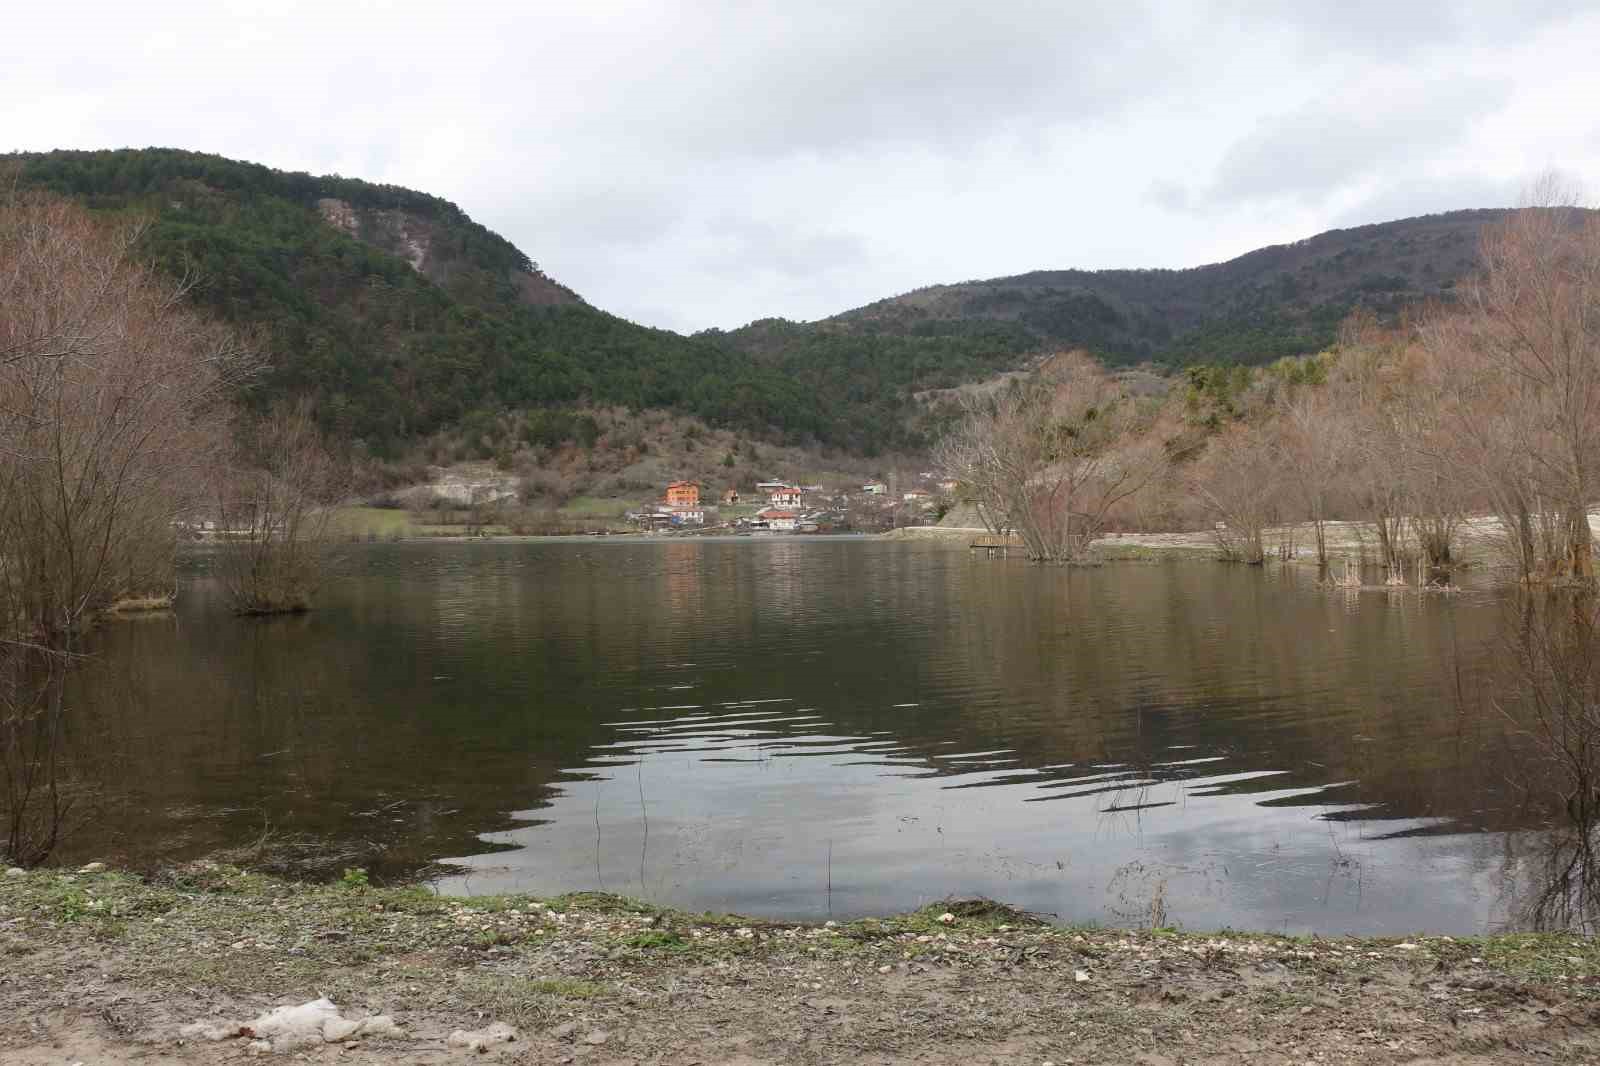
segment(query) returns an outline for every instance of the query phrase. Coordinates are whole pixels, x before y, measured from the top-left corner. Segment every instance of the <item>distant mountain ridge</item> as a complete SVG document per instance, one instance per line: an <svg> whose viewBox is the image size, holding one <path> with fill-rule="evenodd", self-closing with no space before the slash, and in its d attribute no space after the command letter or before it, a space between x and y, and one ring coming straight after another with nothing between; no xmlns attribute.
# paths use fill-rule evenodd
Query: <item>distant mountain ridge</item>
<svg viewBox="0 0 1600 1066"><path fill-rule="evenodd" d="M1459 211L1329 231L1301 241L1259 249L1225 262L1185 269L1041 270L1013 276L932 286L891 297L807 325L765 319L728 334L731 342L781 363L819 337L934 337L984 332L1019 350L1083 346L1112 365L1151 361L1173 365L1216 360L1258 363L1319 350L1332 342L1338 322L1356 306L1368 307L1384 318L1429 299L1448 300L1456 283L1476 269L1478 237L1484 225L1504 217L1504 209Z"/></svg>

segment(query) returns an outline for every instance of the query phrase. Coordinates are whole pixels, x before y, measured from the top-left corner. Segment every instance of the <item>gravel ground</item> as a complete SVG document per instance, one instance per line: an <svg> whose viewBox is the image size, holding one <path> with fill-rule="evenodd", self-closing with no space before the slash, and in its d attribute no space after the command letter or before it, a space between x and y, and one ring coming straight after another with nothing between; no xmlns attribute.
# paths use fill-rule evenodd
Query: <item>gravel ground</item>
<svg viewBox="0 0 1600 1066"><path fill-rule="evenodd" d="M0 877L0 1060L8 1064L208 1063L270 1055L304 1062L433 1063L474 1060L581 1064L955 1063L1421 1063L1600 1062L1600 944L1564 934L1395 940L1305 939L1255 934L1061 928L984 901L951 902L912 914L840 925L770 923L723 915L688 915L610 896L447 898L416 888L294 884L207 863L144 879L107 870L41 871ZM388 1014L402 1033L362 1034L275 1054L263 1050L249 1022L264 1011L328 996L350 1022Z"/></svg>

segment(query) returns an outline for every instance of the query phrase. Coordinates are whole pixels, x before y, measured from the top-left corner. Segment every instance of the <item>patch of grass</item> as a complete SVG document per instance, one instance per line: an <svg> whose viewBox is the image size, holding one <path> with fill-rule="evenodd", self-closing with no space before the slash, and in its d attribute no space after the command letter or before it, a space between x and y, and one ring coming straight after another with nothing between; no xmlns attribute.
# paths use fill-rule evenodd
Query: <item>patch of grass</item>
<svg viewBox="0 0 1600 1066"><path fill-rule="evenodd" d="M670 930L651 929L642 931L627 937L622 941L624 945L639 950L686 951L691 945L677 933Z"/></svg>
<svg viewBox="0 0 1600 1066"><path fill-rule="evenodd" d="M352 506L337 509L332 519L331 530L334 535L340 538L374 536L384 539L414 536L416 527L409 512L400 509Z"/></svg>
<svg viewBox="0 0 1600 1066"><path fill-rule="evenodd" d="M571 999L592 999L604 994L607 989L603 983L569 978L530 979L526 982L529 992Z"/></svg>
<svg viewBox="0 0 1600 1066"><path fill-rule="evenodd" d="M1600 940L1563 934L1506 934L1484 938L1468 938L1457 942L1477 949L1472 952L1493 968L1541 979L1552 979L1559 976L1588 975L1600 974Z"/></svg>
<svg viewBox="0 0 1600 1066"><path fill-rule="evenodd" d="M474 939L474 945L480 950L486 950L499 946L509 946L518 942L519 938L507 930L489 930L478 933Z"/></svg>
<svg viewBox="0 0 1600 1066"><path fill-rule="evenodd" d="M630 503L626 499L589 496L577 496L558 509L558 514L564 517L620 517L629 509Z"/></svg>
<svg viewBox="0 0 1600 1066"><path fill-rule="evenodd" d="M59 883L49 899L51 916L60 921L73 922L91 916L91 906L96 902L80 887L74 884Z"/></svg>
<svg viewBox="0 0 1600 1066"><path fill-rule="evenodd" d="M523 907L532 902L538 902L532 897L508 894L504 895L481 895L464 897L454 901L458 905L466 909L488 913L506 912Z"/></svg>
<svg viewBox="0 0 1600 1066"><path fill-rule="evenodd" d="M545 901L548 906L557 910L573 909L604 914L623 914L656 915L662 913L662 909L654 905L628 897L602 892L585 891L565 894Z"/></svg>
<svg viewBox="0 0 1600 1066"><path fill-rule="evenodd" d="M574 979L532 979L511 975L474 973L462 976L459 988L466 1000L485 1014L521 1027L541 1027L554 1019L565 1001L594 999L606 993L606 986L599 983Z"/></svg>
<svg viewBox="0 0 1600 1066"><path fill-rule="evenodd" d="M1253 998L1253 1007L1264 1013L1286 1014L1299 1012L1303 1008L1313 1004L1314 998L1306 992L1300 992L1283 989L1266 989L1258 992Z"/></svg>
<svg viewBox="0 0 1600 1066"><path fill-rule="evenodd" d="M868 919L852 923L843 930L846 935L861 939L873 939L910 933L929 934L959 930L965 933L996 931L1002 925L1015 929L1043 927L1049 924L1043 918L999 902L982 898L945 900L906 914L880 919ZM940 920L947 912L954 920L948 923Z"/></svg>

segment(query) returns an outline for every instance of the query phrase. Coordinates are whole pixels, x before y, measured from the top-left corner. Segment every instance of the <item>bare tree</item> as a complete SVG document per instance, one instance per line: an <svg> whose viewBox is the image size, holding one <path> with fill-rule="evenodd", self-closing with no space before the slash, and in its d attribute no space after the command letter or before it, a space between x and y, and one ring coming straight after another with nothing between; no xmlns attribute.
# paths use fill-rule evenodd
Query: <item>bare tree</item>
<svg viewBox="0 0 1600 1066"><path fill-rule="evenodd" d="M1264 530L1276 516L1282 498L1286 465L1283 450L1273 434L1261 428L1241 424L1227 429L1213 441L1188 477L1192 490L1213 519L1216 539L1224 558L1254 565L1262 563L1265 557Z"/></svg>
<svg viewBox="0 0 1600 1066"><path fill-rule="evenodd" d="M1327 386L1301 389L1286 397L1279 412L1277 429L1285 469L1283 475L1288 496L1311 527L1318 565L1325 568L1328 564L1326 528L1340 497L1354 445L1350 418L1334 401Z"/></svg>
<svg viewBox="0 0 1600 1066"><path fill-rule="evenodd" d="M249 365L235 335L204 320L182 305L187 285L163 280L136 257L139 228L112 229L98 224L81 209L47 198L15 196L0 208L0 501L0 618L47 641L74 630L122 596L170 590L174 519L191 507L206 464L207 422L218 417L228 387Z"/></svg>
<svg viewBox="0 0 1600 1066"><path fill-rule="evenodd" d="M1483 271L1467 289L1461 315L1435 320L1426 334L1433 348L1466 371L1456 423L1464 446L1458 470L1477 481L1501 518L1511 550L1527 580L1595 580L1594 541L1587 512L1600 488L1600 235L1600 219L1574 208L1576 198L1549 178L1534 191L1529 204L1486 232L1482 244Z"/></svg>
<svg viewBox="0 0 1600 1066"><path fill-rule="evenodd" d="M1029 379L1017 381L992 394L963 397L964 418L938 452L942 470L959 480L992 530L1016 529L1035 561L1063 562L1084 559L1093 540L1102 534L1113 509L1152 482L1168 467L1165 450L1140 434L1146 420L1133 399L1126 397L1091 357L1079 351L1054 357Z"/></svg>
<svg viewBox="0 0 1600 1066"><path fill-rule="evenodd" d="M76 800L65 745L63 684L80 630L123 597L172 592L175 520L194 503L229 388L250 366L234 334L199 317L183 305L189 281L166 279L138 258L139 225L115 227L96 222L82 209L46 196L14 192L0 195L0 801L8 860L29 865L44 860L61 840Z"/></svg>
<svg viewBox="0 0 1600 1066"><path fill-rule="evenodd" d="M958 482L957 497L973 506L985 528L992 534L1007 535L1012 531L1006 512L1007 465L997 449L996 428L1002 424L1009 426L1016 416L1013 410L1018 397L1015 393L1006 393L996 398L963 393L958 402L963 415L953 429L946 433L935 446L934 464L942 473Z"/></svg>
<svg viewBox="0 0 1600 1066"><path fill-rule="evenodd" d="M1426 565L1435 569L1451 566L1457 532L1466 515L1469 496L1463 481L1456 473L1452 456L1456 442L1446 423L1453 368L1423 346L1408 341L1396 351L1381 415L1383 426L1380 436L1393 447L1394 465L1410 535Z"/></svg>
<svg viewBox="0 0 1600 1066"><path fill-rule="evenodd" d="M264 418L241 417L236 427L231 458L218 481L218 513L223 536L232 542L222 557L223 580L235 610L246 615L306 611L321 580L334 506L342 495L348 479L324 445L308 404L280 407Z"/></svg>
<svg viewBox="0 0 1600 1066"><path fill-rule="evenodd" d="M6 862L28 867L44 862L78 821L80 795L69 766L63 705L64 693L63 679L70 658L51 649L7 643L0 646L0 831L0 851Z"/></svg>
<svg viewBox="0 0 1600 1066"><path fill-rule="evenodd" d="M1528 750L1508 762L1515 783L1521 787L1527 807L1545 817L1547 830L1536 843L1538 855L1531 870L1535 885L1522 904L1521 921L1535 929L1579 928L1591 933L1600 923L1600 852L1595 835L1600 828L1600 617L1592 590L1585 589L1572 593L1555 591L1539 600L1526 596L1520 603L1520 616L1508 621L1507 657L1514 666L1509 687L1494 701Z"/></svg>

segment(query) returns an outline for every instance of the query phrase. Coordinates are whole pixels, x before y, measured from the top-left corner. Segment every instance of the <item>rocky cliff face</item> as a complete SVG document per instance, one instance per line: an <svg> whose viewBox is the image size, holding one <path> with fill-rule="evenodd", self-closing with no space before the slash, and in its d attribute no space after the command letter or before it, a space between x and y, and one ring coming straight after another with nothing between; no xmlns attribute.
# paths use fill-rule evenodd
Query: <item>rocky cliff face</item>
<svg viewBox="0 0 1600 1066"><path fill-rule="evenodd" d="M326 197L317 201L317 209L324 222L348 236L374 246L409 263L414 270L434 283L446 287L463 272L464 264L446 252L436 252L436 223L399 208L381 209L361 209L340 198ZM585 302L576 293L537 270L518 271L512 279L523 302L531 306L581 305Z"/></svg>

